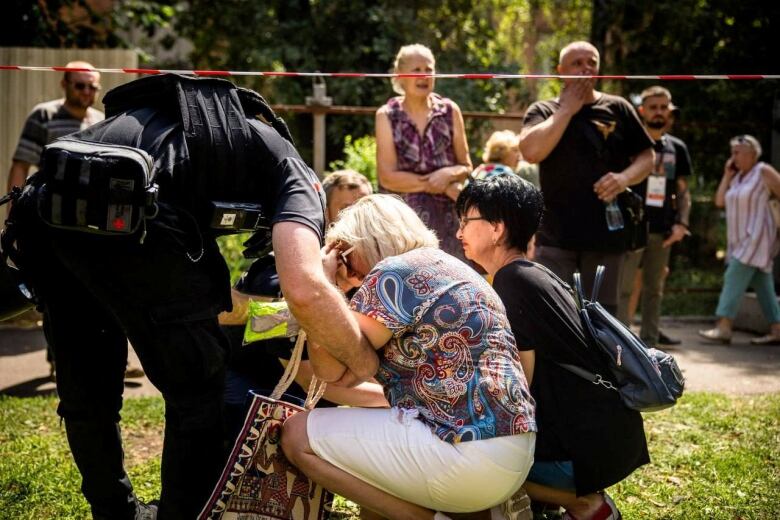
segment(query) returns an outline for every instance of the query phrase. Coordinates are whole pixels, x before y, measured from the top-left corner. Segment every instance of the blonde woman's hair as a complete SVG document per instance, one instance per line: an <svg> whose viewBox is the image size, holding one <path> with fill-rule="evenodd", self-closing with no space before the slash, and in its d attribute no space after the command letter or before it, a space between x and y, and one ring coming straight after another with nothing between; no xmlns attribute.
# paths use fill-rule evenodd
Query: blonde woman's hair
<svg viewBox="0 0 780 520"><path fill-rule="evenodd" d="M484 163L503 163L510 150L518 146L519 136L514 132L510 130L495 131L489 138L486 143L484 152L482 158ZM513 168L516 165L507 165Z"/></svg>
<svg viewBox="0 0 780 520"><path fill-rule="evenodd" d="M431 50L423 44L412 44L410 45L402 46L396 55L392 72L395 74L399 73L408 58L415 55L419 55L430 59L435 67L435 59ZM404 95L404 92L400 85L399 78L393 77L391 81L393 91L400 95Z"/></svg>
<svg viewBox="0 0 780 520"><path fill-rule="evenodd" d="M756 155L756 159L760 158L762 154L762 148L758 140L754 136L746 134L733 137L730 141L730 146L732 147L738 145L743 144L747 145L753 149Z"/></svg>
<svg viewBox="0 0 780 520"><path fill-rule="evenodd" d="M341 212L338 219L327 231L325 241L327 245L339 243L355 247L355 251L373 268L381 260L423 247L438 248L438 240L434 232L425 226L416 213L396 195L374 194L362 198Z"/></svg>

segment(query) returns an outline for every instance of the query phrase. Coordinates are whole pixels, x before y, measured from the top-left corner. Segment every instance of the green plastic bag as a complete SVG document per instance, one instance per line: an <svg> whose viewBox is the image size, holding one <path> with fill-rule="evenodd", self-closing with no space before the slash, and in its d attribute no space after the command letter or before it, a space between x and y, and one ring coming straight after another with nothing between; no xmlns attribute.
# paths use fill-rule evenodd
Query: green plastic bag
<svg viewBox="0 0 780 520"><path fill-rule="evenodd" d="M283 301L275 302L250 301L248 307L248 316L243 341L243 345L259 341L282 337L293 337L299 334L299 325L288 309L287 303Z"/></svg>

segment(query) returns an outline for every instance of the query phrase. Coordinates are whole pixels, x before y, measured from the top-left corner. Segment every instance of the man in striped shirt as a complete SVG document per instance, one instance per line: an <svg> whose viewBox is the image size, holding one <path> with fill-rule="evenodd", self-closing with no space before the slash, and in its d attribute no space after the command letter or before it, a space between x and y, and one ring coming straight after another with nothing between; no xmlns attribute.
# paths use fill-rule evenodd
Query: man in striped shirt
<svg viewBox="0 0 780 520"><path fill-rule="evenodd" d="M63 99L53 100L36 105L26 120L13 160L8 179L8 191L15 186L23 186L32 166L38 166L43 148L58 138L84 129L104 119L104 113L92 108L97 93L100 89L100 73L96 71L65 72L61 85L65 95ZM81 61L67 63L67 68L81 68L90 69L94 68L91 64Z"/></svg>

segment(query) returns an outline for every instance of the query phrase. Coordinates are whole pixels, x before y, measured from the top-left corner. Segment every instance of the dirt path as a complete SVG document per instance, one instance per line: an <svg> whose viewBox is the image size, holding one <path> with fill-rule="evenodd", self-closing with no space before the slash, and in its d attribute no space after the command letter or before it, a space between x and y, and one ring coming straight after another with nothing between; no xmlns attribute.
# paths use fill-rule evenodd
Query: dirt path
<svg viewBox="0 0 780 520"><path fill-rule="evenodd" d="M676 358L686 377L688 390L719 392L733 395L780 392L780 346L758 347L748 344L752 335L737 332L730 346L706 344L698 339L696 333L698 329L707 328L710 324L706 322L687 319L673 320L664 318L662 326L666 334L684 340L681 346L668 349ZM6 329L0 331L0 394L23 396L54 394L54 384L48 379L48 365L45 360L45 344L42 332L38 329L30 330L18 330ZM125 397L156 395L160 394L146 378L125 380ZM131 362L138 365L136 356L131 350Z"/></svg>

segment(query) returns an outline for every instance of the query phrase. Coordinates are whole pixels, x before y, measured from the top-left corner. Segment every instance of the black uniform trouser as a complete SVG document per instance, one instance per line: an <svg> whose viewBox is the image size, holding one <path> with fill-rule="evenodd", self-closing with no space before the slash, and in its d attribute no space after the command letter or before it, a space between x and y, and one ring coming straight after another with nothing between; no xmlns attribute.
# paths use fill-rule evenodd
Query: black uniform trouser
<svg viewBox="0 0 780 520"><path fill-rule="evenodd" d="M165 432L162 461L162 491L158 518L194 519L217 481L224 462L222 404L227 343L215 316L224 308L229 286L227 270L214 242L204 244L206 251L196 263L201 241L179 230L187 228L174 214L164 212L151 225L144 246L135 241L38 228L39 235L20 240L28 253L35 252L35 284L44 303L45 332L54 349L57 365L58 413L64 418L69 444L83 480L82 489L95 518L116 519L133 518L138 504L124 468L119 426L128 338L133 346L150 380L162 392L165 402Z"/></svg>

